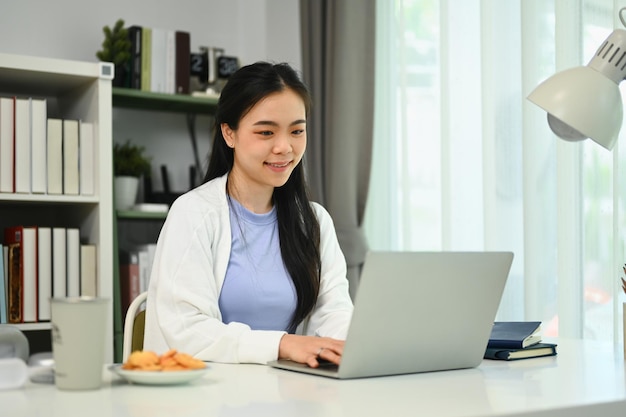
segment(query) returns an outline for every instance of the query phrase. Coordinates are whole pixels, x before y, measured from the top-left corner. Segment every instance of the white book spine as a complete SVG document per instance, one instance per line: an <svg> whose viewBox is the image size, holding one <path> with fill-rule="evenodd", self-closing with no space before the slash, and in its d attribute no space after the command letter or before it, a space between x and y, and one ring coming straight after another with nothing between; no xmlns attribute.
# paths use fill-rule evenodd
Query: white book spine
<svg viewBox="0 0 626 417"><path fill-rule="evenodd" d="M31 192L43 194L47 191L46 176L46 151L47 103L45 99L37 99L33 98L31 101L31 179L32 184Z"/></svg>
<svg viewBox="0 0 626 417"><path fill-rule="evenodd" d="M139 249L138 252L139 270L139 274L140 292L147 291L147 287L149 279L149 254L147 249Z"/></svg>
<svg viewBox="0 0 626 417"><path fill-rule="evenodd" d="M65 228L53 228L52 232L53 236L53 244L52 248L53 258L52 263L53 261L53 297L63 297L67 296L67 269L66 232Z"/></svg>
<svg viewBox="0 0 626 417"><path fill-rule="evenodd" d="M15 178L15 193L31 193L31 155L30 102L28 98L16 98L15 105L15 168L14 172Z"/></svg>
<svg viewBox="0 0 626 417"><path fill-rule="evenodd" d="M98 293L97 288L97 267L96 269L97 256L96 245L90 244L81 245L80 263L81 295L86 296L96 297Z"/></svg>
<svg viewBox="0 0 626 417"><path fill-rule="evenodd" d="M22 241L23 281L22 295L23 317L23 322L37 322L37 307L38 303L37 288L37 229L34 227L23 227Z"/></svg>
<svg viewBox="0 0 626 417"><path fill-rule="evenodd" d="M75 297L80 296L80 242L79 229L75 228L67 228L67 239L66 243L67 257L67 297Z"/></svg>
<svg viewBox="0 0 626 417"><path fill-rule="evenodd" d="M14 132L14 98L0 97L0 192L7 193L13 193L14 191Z"/></svg>
<svg viewBox="0 0 626 417"><path fill-rule="evenodd" d="M167 34L165 29L157 28L152 28L151 49L151 92L157 92L164 93L166 86L166 62Z"/></svg>
<svg viewBox="0 0 626 417"><path fill-rule="evenodd" d="M84 122L81 121L80 126L80 133L79 138L80 142L79 147L79 151L80 155L79 160L79 172L80 194L83 195L94 195L95 191L95 158L94 129L92 123Z"/></svg>
<svg viewBox="0 0 626 417"><path fill-rule="evenodd" d="M63 121L63 192L67 195L79 195L79 127L78 120L71 120L67 119Z"/></svg>
<svg viewBox="0 0 626 417"><path fill-rule="evenodd" d="M171 94L176 94L176 32L173 30L167 30L166 33L166 79L165 92Z"/></svg>
<svg viewBox="0 0 626 417"><path fill-rule="evenodd" d="M47 121L47 190L48 194L59 195L63 194L63 125L61 119L57 119L49 118Z"/></svg>
<svg viewBox="0 0 626 417"><path fill-rule="evenodd" d="M37 235L38 249L37 257L38 259L38 315L39 321L50 321L50 298L52 295L52 229L48 227L39 227Z"/></svg>

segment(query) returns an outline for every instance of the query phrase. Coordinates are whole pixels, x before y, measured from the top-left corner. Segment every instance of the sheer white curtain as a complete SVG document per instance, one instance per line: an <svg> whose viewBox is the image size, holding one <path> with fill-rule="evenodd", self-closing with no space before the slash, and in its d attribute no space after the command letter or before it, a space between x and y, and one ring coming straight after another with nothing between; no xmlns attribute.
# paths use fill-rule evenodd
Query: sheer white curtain
<svg viewBox="0 0 626 417"><path fill-rule="evenodd" d="M498 315L498 320L541 320L544 324L544 334L621 341L621 304L625 299L618 284L626 258L624 251L624 200L626 193L624 143L610 152L592 142L568 143L556 138L548 128L545 113L525 98L534 87L554 72L577 65L586 65L603 41L619 23L619 9L626 6L626 1L594 0L378 0L376 114L371 185L366 215L366 232L372 249L413 250L512 250L516 256Z"/></svg>

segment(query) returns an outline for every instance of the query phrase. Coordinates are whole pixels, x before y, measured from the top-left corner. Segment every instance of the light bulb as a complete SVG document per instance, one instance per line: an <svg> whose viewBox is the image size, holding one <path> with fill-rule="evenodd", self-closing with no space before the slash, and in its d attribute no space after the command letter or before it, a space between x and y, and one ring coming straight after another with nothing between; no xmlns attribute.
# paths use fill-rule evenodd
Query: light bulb
<svg viewBox="0 0 626 417"><path fill-rule="evenodd" d="M549 126L552 131L560 138L565 140L575 142L582 141L588 138L586 136L562 121L556 117L549 113L548 112L547 117Z"/></svg>

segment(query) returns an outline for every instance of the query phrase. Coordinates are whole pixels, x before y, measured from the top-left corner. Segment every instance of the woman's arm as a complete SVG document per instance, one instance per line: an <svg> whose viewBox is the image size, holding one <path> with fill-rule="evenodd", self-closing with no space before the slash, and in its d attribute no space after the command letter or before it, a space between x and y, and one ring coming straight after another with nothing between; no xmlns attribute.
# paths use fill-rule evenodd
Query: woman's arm
<svg viewBox="0 0 626 417"><path fill-rule="evenodd" d="M322 269L321 274L320 292L316 306L309 319L306 334L345 340L353 310L353 305L350 297L347 276L347 266L345 258L339 244L332 219L329 213L319 204L313 203L320 225L320 248Z"/></svg>

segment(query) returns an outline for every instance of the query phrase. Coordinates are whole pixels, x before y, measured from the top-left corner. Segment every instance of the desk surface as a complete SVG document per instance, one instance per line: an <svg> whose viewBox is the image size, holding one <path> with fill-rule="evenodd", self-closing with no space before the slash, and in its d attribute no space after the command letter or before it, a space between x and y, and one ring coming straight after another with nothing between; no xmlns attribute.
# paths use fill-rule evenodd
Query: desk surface
<svg viewBox="0 0 626 417"><path fill-rule="evenodd" d="M144 386L128 384L106 370L104 387L98 391L60 392L52 385L30 383L20 390L0 391L0 413L4 416L87 416L91 417L108 416L175 416L180 417L203 416L239 417L244 416L360 416L532 416L626 416L626 387L622 347L598 342L559 339L557 357L539 358L510 362L485 360L478 368L452 371L340 381L279 370L260 365L209 364L210 370L204 378L179 386Z"/></svg>

